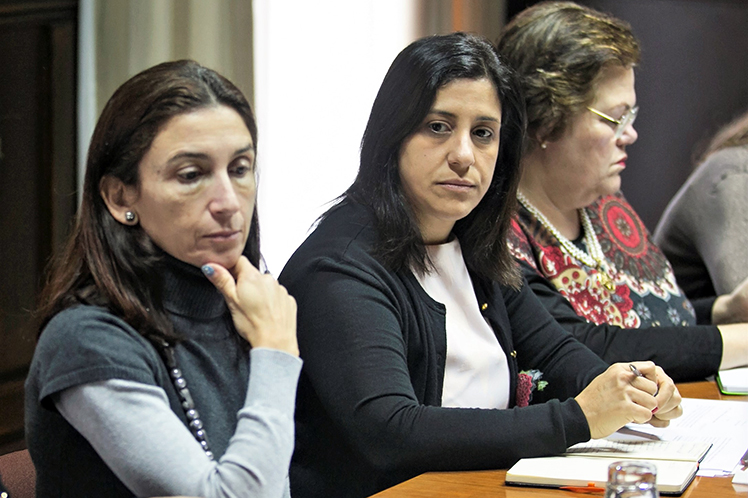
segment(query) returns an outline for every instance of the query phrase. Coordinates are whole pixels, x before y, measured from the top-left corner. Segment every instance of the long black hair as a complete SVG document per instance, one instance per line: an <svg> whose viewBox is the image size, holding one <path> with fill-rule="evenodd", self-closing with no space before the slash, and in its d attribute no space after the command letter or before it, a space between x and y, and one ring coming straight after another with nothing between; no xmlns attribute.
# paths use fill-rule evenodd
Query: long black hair
<svg viewBox="0 0 748 498"><path fill-rule="evenodd" d="M139 179L139 165L158 132L173 117L208 107L219 105L230 107L241 116L257 148L257 129L253 113L245 97L231 82L214 71L188 60L161 63L134 76L118 88L107 103L95 127L88 153L81 208L72 234L64 251L53 264L37 313L40 333L48 321L57 313L76 304L88 304L106 307L122 318L149 339L175 339L171 323L162 307L157 267L163 255L140 225L130 226L119 223L109 212L100 193L101 180L107 176L117 178L127 186L137 186ZM255 205L249 236L243 252L255 266L259 265L260 256L258 215Z"/></svg>
<svg viewBox="0 0 748 498"><path fill-rule="evenodd" d="M484 277L512 286L519 285L519 273L504 241L516 206L516 191L520 175L520 158L526 120L523 99L513 71L499 60L491 43L480 37L463 33L454 34L426 37L412 43L398 55L388 70L374 103L362 141L360 167L356 179L344 195L370 207L374 211L379 237L374 253L387 267L394 271L410 268L422 273L429 270L429 263L424 244L413 212L403 192L398 169L398 155L404 140L418 129L429 112L441 87L457 79L488 79L493 85L501 104L502 118L500 133L500 148L492 181L484 197L470 214L456 223L453 231L460 241L466 264L470 270Z"/></svg>

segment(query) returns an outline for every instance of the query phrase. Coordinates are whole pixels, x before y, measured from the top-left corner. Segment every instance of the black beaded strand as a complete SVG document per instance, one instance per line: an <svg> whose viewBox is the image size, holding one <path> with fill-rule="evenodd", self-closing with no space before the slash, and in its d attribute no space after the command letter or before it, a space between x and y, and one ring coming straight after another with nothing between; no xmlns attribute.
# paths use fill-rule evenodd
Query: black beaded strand
<svg viewBox="0 0 748 498"><path fill-rule="evenodd" d="M207 435L200 417L181 371L178 366L174 349L167 341L162 341L160 350L162 358L167 367L168 371L180 400L183 409L188 421L188 426L193 435L200 445L209 459L214 461L214 456L209 446L207 439Z"/></svg>

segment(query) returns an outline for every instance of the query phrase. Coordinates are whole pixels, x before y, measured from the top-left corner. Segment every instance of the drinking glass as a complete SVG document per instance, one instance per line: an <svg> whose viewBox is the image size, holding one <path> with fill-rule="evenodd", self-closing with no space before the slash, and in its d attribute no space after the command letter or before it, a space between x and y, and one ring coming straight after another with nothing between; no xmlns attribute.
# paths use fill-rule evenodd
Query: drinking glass
<svg viewBox="0 0 748 498"><path fill-rule="evenodd" d="M605 495L605 498L632 498L636 497L655 498L659 498L659 494L656 486L656 477L657 471L655 465L649 462L637 461L618 461L609 465L608 472L608 478Z"/></svg>

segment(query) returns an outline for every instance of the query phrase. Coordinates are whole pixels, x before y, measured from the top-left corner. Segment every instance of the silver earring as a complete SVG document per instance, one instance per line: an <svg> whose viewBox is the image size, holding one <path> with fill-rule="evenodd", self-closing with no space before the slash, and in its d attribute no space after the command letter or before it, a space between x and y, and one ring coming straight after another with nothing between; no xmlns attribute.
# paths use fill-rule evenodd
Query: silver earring
<svg viewBox="0 0 748 498"><path fill-rule="evenodd" d="M125 220L129 223L131 223L135 221L136 220L136 216L134 212L130 211L127 211L125 214Z"/></svg>

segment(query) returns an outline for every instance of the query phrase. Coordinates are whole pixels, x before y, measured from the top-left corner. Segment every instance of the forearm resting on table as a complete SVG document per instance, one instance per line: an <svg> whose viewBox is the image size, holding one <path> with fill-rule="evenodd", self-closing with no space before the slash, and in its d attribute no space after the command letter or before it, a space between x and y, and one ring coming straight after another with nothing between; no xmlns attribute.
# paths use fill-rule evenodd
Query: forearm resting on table
<svg viewBox="0 0 748 498"><path fill-rule="evenodd" d="M717 326L722 336L723 348L722 359L720 365L720 370L734 368L748 365L748 323L742 323L738 324L730 324Z"/></svg>

